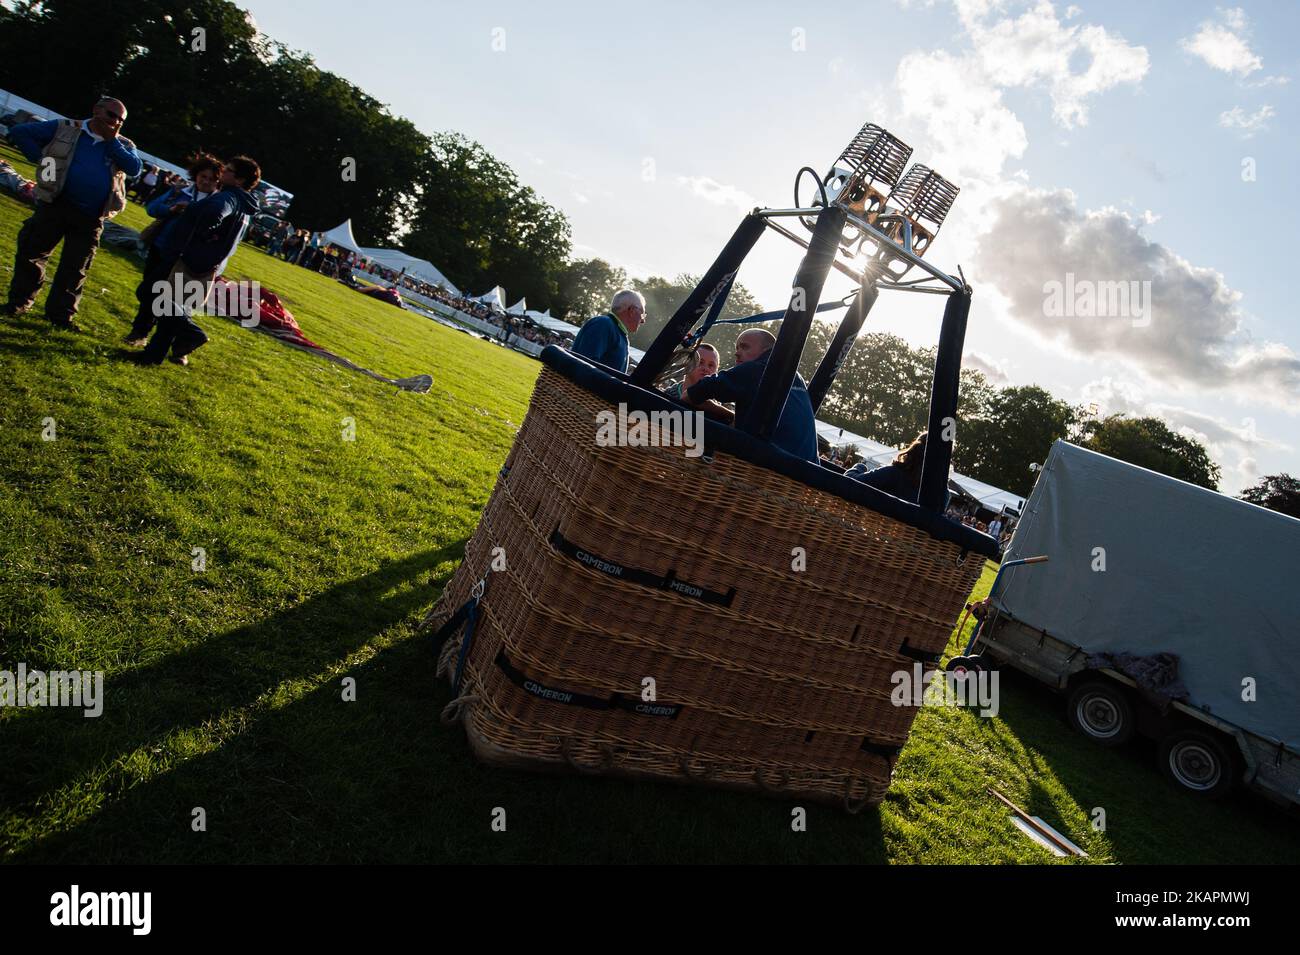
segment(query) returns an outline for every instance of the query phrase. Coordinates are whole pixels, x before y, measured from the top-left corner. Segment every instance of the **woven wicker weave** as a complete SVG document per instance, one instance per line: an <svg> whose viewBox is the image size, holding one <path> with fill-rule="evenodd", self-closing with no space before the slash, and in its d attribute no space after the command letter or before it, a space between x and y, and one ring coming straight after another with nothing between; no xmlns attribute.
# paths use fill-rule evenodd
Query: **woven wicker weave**
<svg viewBox="0 0 1300 955"><path fill-rule="evenodd" d="M527 416L465 557L430 618L440 624L468 599L477 580L488 577L453 716L461 716L476 754L489 763L531 768L562 767L774 790L857 807L879 804L889 783L895 751L907 738L916 708L891 704L891 673L913 670L916 655L940 653L984 562L911 526L728 454L691 458L682 447L600 447L595 442L598 412L612 410L607 402L548 368L540 375ZM462 649L463 634L444 647L440 672L451 674ZM506 568L487 574L496 547L502 547ZM643 679L655 680L656 702L642 702ZM573 556L578 552L606 562L604 572ZM795 570L795 547L804 549L807 569ZM652 583L629 580L641 570ZM682 581L675 590L654 580Z"/></svg>

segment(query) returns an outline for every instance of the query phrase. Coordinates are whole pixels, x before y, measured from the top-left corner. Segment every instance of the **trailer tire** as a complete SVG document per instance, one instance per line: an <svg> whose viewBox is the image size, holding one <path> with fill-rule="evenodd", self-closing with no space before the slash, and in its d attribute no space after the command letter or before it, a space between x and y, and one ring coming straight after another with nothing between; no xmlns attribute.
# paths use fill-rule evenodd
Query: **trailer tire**
<svg viewBox="0 0 1300 955"><path fill-rule="evenodd" d="M1089 679L1078 684L1070 693L1067 705L1067 718L1074 728L1100 746L1109 747L1120 746L1131 738L1135 730L1136 718L1132 703L1122 688L1112 681L1100 679Z"/></svg>
<svg viewBox="0 0 1300 955"><path fill-rule="evenodd" d="M1192 729L1178 729L1161 738L1158 749L1158 760L1161 771L1182 789L1208 800L1216 800L1225 796L1234 788L1236 780L1236 760L1233 752L1225 742L1214 734Z"/></svg>

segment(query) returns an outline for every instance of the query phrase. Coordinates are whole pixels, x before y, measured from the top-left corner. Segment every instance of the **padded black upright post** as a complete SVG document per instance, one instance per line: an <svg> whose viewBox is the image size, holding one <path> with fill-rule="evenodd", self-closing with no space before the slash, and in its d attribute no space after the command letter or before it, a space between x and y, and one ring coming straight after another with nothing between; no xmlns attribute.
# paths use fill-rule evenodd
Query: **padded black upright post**
<svg viewBox="0 0 1300 955"><path fill-rule="evenodd" d="M786 402L827 275L832 266L842 235L846 214L842 208L833 205L820 214L806 254L796 275L792 297L782 319L777 341L767 362L753 407L742 427L761 440L770 440Z"/></svg>
<svg viewBox="0 0 1300 955"><path fill-rule="evenodd" d="M869 278L861 287L858 294L846 312L808 388L809 395L814 412L818 410L852 347L864 323L866 317L877 300L879 292L873 280Z"/></svg>
<svg viewBox="0 0 1300 955"><path fill-rule="evenodd" d="M948 295L937 351L929 416L928 431L918 502L922 508L937 512L944 510L955 429L962 355L971 297L968 289Z"/></svg>
<svg viewBox="0 0 1300 955"><path fill-rule="evenodd" d="M765 219L751 213L742 222L710 268L658 335L631 376L631 383L643 387L649 387L657 376L666 368L675 350L716 297L729 287L743 261L765 230Z"/></svg>

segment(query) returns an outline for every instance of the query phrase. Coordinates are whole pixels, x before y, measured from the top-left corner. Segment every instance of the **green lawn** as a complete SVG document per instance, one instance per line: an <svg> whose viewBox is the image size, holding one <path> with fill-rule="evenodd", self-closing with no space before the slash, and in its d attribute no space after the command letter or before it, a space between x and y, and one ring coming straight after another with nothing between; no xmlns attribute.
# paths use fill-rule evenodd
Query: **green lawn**
<svg viewBox="0 0 1300 955"><path fill-rule="evenodd" d="M714 790L595 778L538 776L485 768L472 760L462 733L437 722L449 688L434 679L433 649L413 630L456 565L523 414L538 365L529 359L363 297L321 277L244 248L229 270L279 292L310 338L386 376L434 375L429 395L404 393L216 317L202 321L212 339L188 367L137 368L121 360L140 263L103 248L90 275L76 336L49 332L39 312L0 321L0 667L106 670L106 708L98 720L60 709L0 709L0 858L10 862L479 861L1043 862L1051 858L1019 834L984 788L991 784L1072 836L1098 862L1282 862L1300 857L1300 835L1282 814L1247 797L1210 807L1176 791L1153 772L1150 748L1100 751L1065 728L1057 699L1022 680L1004 686L1001 716L990 722L961 709L923 708L884 806L855 817L809 805L807 833L791 832L789 802ZM9 281L15 235L28 210L5 196L0 199L0 282ZM490 831L492 809L507 808L508 832ZM1087 826L1094 806L1106 810L1106 833ZM207 832L191 831L192 808L206 810ZM340 698L345 675L356 679L357 702ZM207 550L207 570L190 567L195 546ZM120 220L138 228L145 214L135 205ZM355 441L343 440L347 418L355 421ZM56 439L41 439L52 417Z"/></svg>

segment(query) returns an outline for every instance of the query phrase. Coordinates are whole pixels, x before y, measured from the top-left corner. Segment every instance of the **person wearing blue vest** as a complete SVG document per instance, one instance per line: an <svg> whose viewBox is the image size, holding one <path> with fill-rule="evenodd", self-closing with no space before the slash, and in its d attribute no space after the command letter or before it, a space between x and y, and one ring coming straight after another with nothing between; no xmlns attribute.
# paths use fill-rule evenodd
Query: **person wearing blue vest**
<svg viewBox="0 0 1300 955"><path fill-rule="evenodd" d="M570 350L575 354L583 356L621 373L628 371L629 340L645 319L645 300L641 294L633 290L624 289L615 294L612 300L610 312L590 318L580 329Z"/></svg>
<svg viewBox="0 0 1300 955"><path fill-rule="evenodd" d="M128 111L120 101L105 96L95 104L90 120L56 120L18 124L9 130L8 139L36 165L36 210L19 231L13 272L4 313L15 316L30 308L44 281L46 263L60 242L64 243L61 258L46 301L45 316L58 329L79 331L74 321L84 284L96 253L105 218L110 218L126 206L126 180L139 175L144 166L131 141L119 135Z"/></svg>
<svg viewBox="0 0 1300 955"><path fill-rule="evenodd" d="M731 369L703 378L685 391L686 400L697 408L710 400L735 403L736 427L745 430L751 423L749 416L776 339L771 333L763 329L749 329L738 336L735 348L735 364ZM816 463L818 459L814 413L804 380L797 372L771 440L773 445L792 455Z"/></svg>

